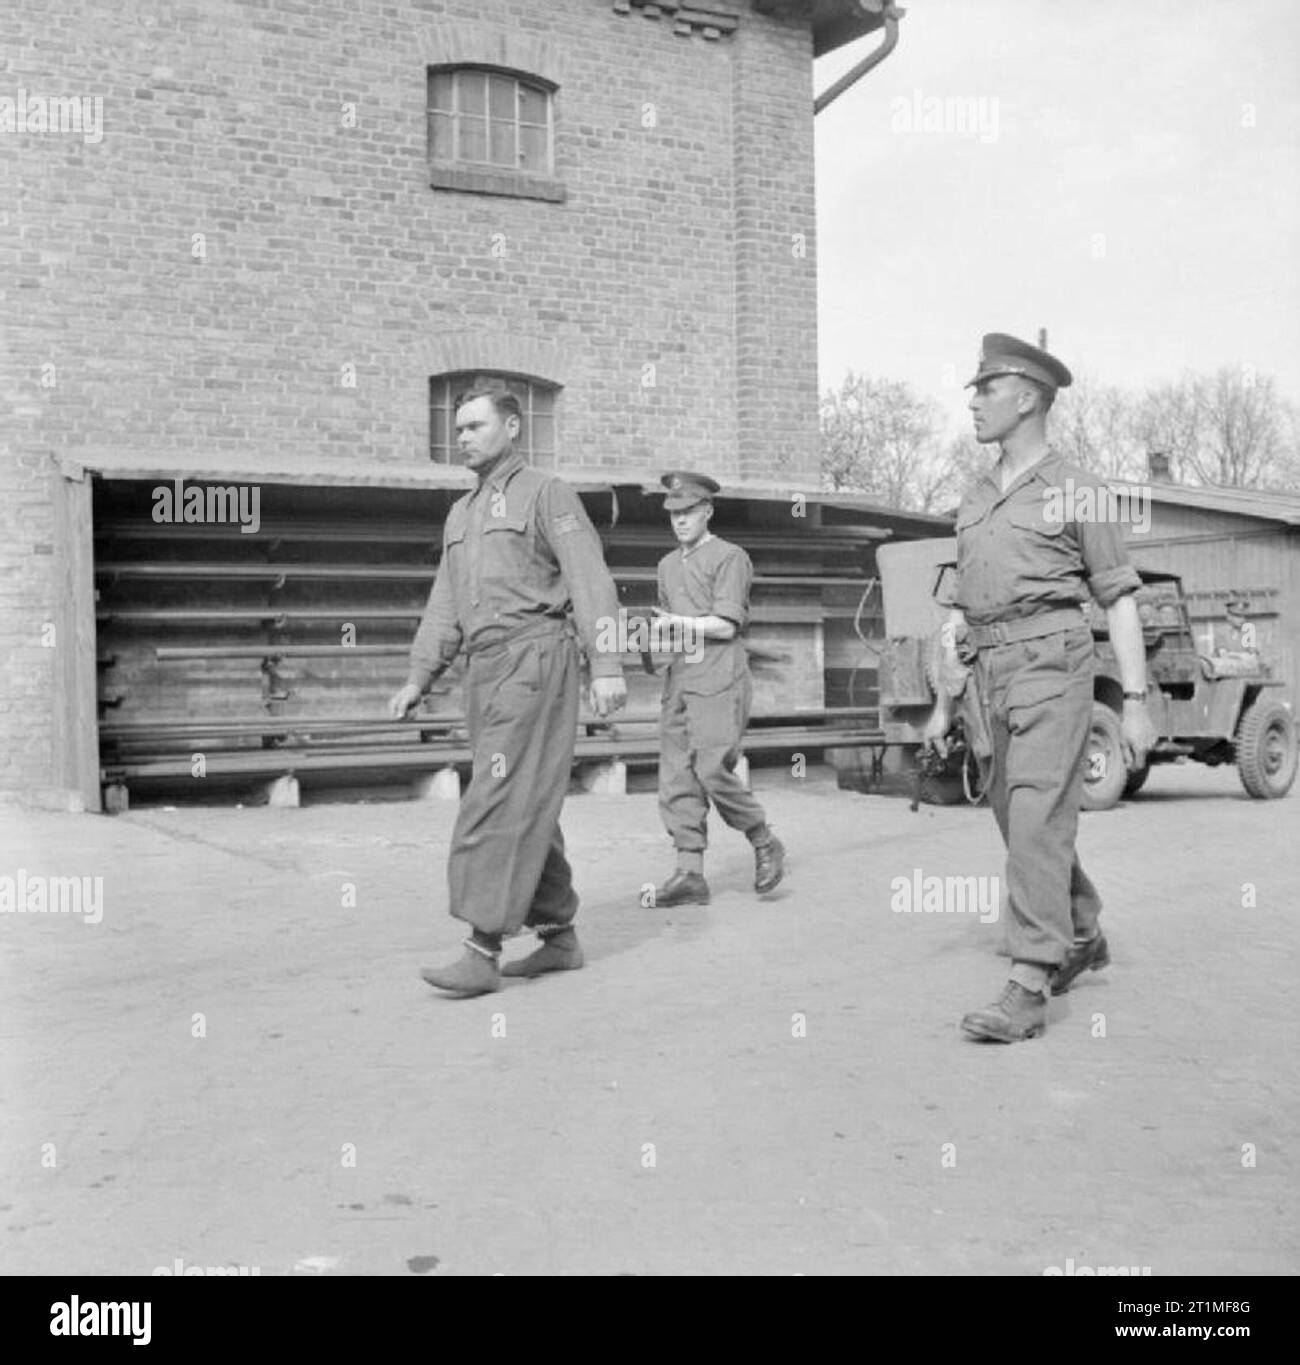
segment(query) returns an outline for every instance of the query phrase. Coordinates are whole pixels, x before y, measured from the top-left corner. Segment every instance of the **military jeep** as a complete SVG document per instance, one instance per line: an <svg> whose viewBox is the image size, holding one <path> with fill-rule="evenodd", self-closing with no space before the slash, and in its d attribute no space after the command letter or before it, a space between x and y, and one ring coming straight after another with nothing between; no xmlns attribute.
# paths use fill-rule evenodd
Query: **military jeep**
<svg viewBox="0 0 1300 1365"><path fill-rule="evenodd" d="M1136 593L1146 652L1148 709L1159 738L1142 769L1125 769L1120 743L1121 684L1104 611L1092 603L1089 613L1097 654L1093 714L1085 760L1084 809L1106 809L1142 789L1152 766L1185 758L1212 765L1235 762L1244 788L1253 798L1270 799L1287 795L1296 775L1297 749L1294 713L1280 694L1284 684L1254 647L1201 653L1197 648L1180 576L1140 569L1143 586ZM1242 628L1243 644L1254 643L1248 622Z"/></svg>
<svg viewBox="0 0 1300 1365"><path fill-rule="evenodd" d="M1180 576L1140 569L1143 585L1136 594L1147 659L1148 707L1158 738L1141 770L1127 771L1121 753L1122 688L1104 611L1092 603L1087 610L1097 652L1093 711L1084 763L1083 809L1104 810L1142 789L1153 765L1187 759L1212 765L1235 762L1247 793L1261 799L1283 797L1297 775L1297 744L1294 714L1281 695L1284 685L1254 648L1199 653ZM955 539L884 544L877 550L887 633L878 657L881 727L887 743L909 754L917 772L919 798L935 804L981 801L991 746L984 728L974 672L963 680L946 677L938 632L946 613L956 556ZM954 693L955 740L945 764L921 763L920 740L938 686ZM1254 643L1243 625L1243 645Z"/></svg>

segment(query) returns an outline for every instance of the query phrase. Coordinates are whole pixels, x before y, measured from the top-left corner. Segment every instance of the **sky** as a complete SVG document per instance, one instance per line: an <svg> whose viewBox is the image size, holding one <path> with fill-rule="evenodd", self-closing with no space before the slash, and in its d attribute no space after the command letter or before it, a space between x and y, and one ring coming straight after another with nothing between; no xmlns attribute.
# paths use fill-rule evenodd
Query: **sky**
<svg viewBox="0 0 1300 1365"><path fill-rule="evenodd" d="M982 333L1001 330L1032 340L1046 327L1049 346L1077 375L1138 390L1186 371L1241 365L1274 377L1286 398L1300 396L1300 0L907 0L897 49L816 118L820 382L837 387L847 369L906 381L941 404L955 431L968 429L961 387L974 371ZM815 87L820 91L880 42L877 33L816 62Z"/></svg>

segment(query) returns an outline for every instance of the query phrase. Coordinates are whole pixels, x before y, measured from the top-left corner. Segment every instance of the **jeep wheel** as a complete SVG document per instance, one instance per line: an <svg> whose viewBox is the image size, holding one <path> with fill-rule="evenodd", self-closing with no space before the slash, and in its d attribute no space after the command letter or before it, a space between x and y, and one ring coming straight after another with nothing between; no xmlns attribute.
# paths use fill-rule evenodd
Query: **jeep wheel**
<svg viewBox="0 0 1300 1365"><path fill-rule="evenodd" d="M1130 797L1136 794L1144 785L1149 775L1150 767L1149 762L1138 769L1128 772L1123 790L1124 796Z"/></svg>
<svg viewBox="0 0 1300 1365"><path fill-rule="evenodd" d="M1243 786L1252 797L1266 799L1282 797L1290 790L1297 772L1297 747L1293 717L1289 708L1279 702L1260 698L1247 711L1240 722L1235 741L1236 761Z"/></svg>
<svg viewBox="0 0 1300 1365"><path fill-rule="evenodd" d="M1085 810L1106 810L1115 806L1122 795L1127 777L1123 756L1119 719L1109 707L1094 701L1088 738L1083 760L1084 780L1081 808Z"/></svg>
<svg viewBox="0 0 1300 1365"><path fill-rule="evenodd" d="M991 762L981 761L972 749L967 748L963 760L962 773L963 791L966 803L976 806L983 804L987 798L988 780Z"/></svg>
<svg viewBox="0 0 1300 1365"><path fill-rule="evenodd" d="M962 804L966 799L961 772L953 773L944 772L937 774L925 774L920 780L920 801L926 805L946 806Z"/></svg>

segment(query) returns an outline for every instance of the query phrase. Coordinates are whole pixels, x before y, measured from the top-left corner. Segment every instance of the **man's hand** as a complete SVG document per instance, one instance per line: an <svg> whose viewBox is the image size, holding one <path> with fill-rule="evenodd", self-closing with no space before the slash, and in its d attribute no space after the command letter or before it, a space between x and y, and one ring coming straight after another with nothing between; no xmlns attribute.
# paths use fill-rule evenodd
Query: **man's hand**
<svg viewBox="0 0 1300 1365"><path fill-rule="evenodd" d="M936 704L923 730L922 750L931 749L941 758L946 758L948 753L947 735L951 729L951 719L948 709L941 704Z"/></svg>
<svg viewBox="0 0 1300 1365"><path fill-rule="evenodd" d="M1125 764L1130 771L1137 771L1146 765L1149 751L1156 742L1158 737L1145 702L1126 699L1123 704L1121 723L1121 744Z"/></svg>
<svg viewBox="0 0 1300 1365"><path fill-rule="evenodd" d="M390 699L388 706L389 715L393 719L404 719L408 714L418 703L422 694L420 689L414 684L408 683L402 686Z"/></svg>
<svg viewBox="0 0 1300 1365"><path fill-rule="evenodd" d="M626 702L627 692L625 679L621 675L596 677L592 680L590 688L590 707L599 717L603 718L622 709Z"/></svg>
<svg viewBox="0 0 1300 1365"><path fill-rule="evenodd" d="M667 631L671 640L675 637L681 640L683 652L692 652L686 648L687 642L709 639L726 641L734 639L739 631L735 621L713 614L693 616L670 612L654 607L655 624L660 632Z"/></svg>

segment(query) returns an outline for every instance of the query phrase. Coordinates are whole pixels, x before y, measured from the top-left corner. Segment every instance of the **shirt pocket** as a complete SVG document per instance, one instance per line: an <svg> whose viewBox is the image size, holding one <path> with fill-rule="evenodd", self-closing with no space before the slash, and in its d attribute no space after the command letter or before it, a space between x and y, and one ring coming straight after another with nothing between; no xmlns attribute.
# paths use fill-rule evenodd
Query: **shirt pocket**
<svg viewBox="0 0 1300 1365"><path fill-rule="evenodd" d="M528 581L535 562L528 516L521 512L508 511L499 516L490 515L484 518L480 551L480 571L484 581L490 583L522 585Z"/></svg>
<svg viewBox="0 0 1300 1365"><path fill-rule="evenodd" d="M1065 528L1064 520L1053 517L1051 505L1045 500L1018 501L1009 505L1006 510L1007 521L1020 533L1034 533L1045 538L1048 544L1058 540Z"/></svg>
<svg viewBox="0 0 1300 1365"><path fill-rule="evenodd" d="M1059 584L1078 575L1079 569L1078 554L1073 537L1065 534L1065 522L1050 519L1047 502L1040 500L1017 502L1006 506L998 542L1007 578L1004 596L1008 600L1036 597L1041 601L1048 585ZM1058 595L1053 588L1049 596Z"/></svg>
<svg viewBox="0 0 1300 1365"><path fill-rule="evenodd" d="M959 568L968 565L972 554L977 553L980 535L988 525L989 508L959 509L954 526L954 533L957 544L956 558Z"/></svg>
<svg viewBox="0 0 1300 1365"><path fill-rule="evenodd" d="M960 509L955 520L954 533L960 546L965 539L977 530L985 520L988 514L988 509L972 510Z"/></svg>

